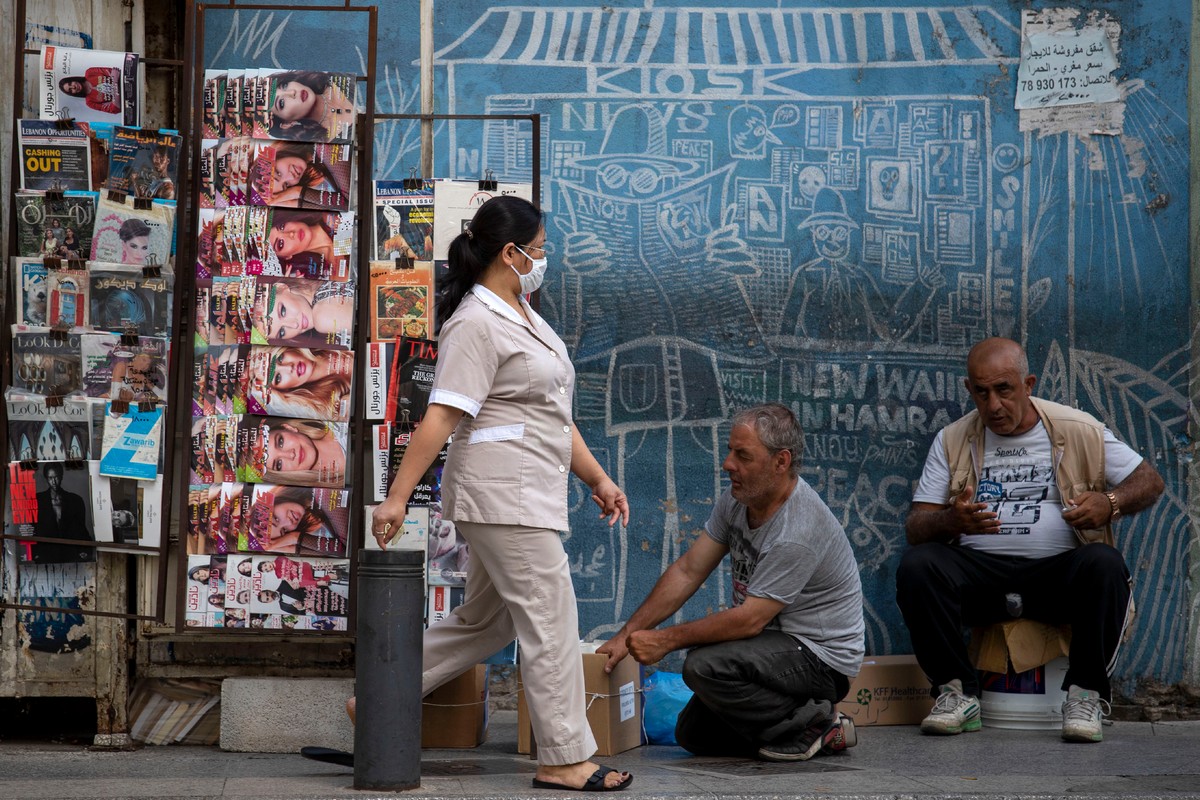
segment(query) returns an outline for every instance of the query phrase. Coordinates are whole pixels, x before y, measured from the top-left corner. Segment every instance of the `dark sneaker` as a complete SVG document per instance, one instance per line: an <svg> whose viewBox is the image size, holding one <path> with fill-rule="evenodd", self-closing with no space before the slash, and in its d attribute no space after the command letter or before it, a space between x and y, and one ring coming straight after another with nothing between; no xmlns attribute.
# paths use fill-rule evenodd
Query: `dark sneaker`
<svg viewBox="0 0 1200 800"><path fill-rule="evenodd" d="M847 716L839 712L834 724L833 737L819 750L823 754L832 754L857 745L857 736L853 721Z"/></svg>
<svg viewBox="0 0 1200 800"><path fill-rule="evenodd" d="M805 729L796 740L775 742L760 747L757 753L758 757L763 760L779 762L790 762L807 760L820 752L833 752L845 749L857 743L852 722L839 715L832 720L815 724Z"/></svg>

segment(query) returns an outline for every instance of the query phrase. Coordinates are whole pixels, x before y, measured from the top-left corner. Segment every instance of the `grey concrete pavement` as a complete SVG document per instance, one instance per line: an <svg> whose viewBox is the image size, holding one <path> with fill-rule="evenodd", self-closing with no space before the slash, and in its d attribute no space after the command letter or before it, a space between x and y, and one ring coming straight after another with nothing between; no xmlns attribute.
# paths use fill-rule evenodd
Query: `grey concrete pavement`
<svg viewBox="0 0 1200 800"><path fill-rule="evenodd" d="M787 765L735 759L696 758L672 747L643 747L601 761L636 774L633 786L621 795L629 800L651 798L745 799L770 798L981 798L1200 798L1200 722L1116 723L1105 728L1106 742L1093 745L1063 743L1055 731L1010 731L985 728L982 732L946 738L922 737L915 727L860 727L859 745L843 754ZM206 747L150 747L131 752L95 752L79 747L41 743L0 742L0 798L31 800L201 799L336 800L399 796L353 790L351 770L294 756L232 753ZM493 713L488 743L474 750L433 750L423 753L422 787L399 795L423 798L549 798L565 794L531 788L534 763L516 753L515 712Z"/></svg>

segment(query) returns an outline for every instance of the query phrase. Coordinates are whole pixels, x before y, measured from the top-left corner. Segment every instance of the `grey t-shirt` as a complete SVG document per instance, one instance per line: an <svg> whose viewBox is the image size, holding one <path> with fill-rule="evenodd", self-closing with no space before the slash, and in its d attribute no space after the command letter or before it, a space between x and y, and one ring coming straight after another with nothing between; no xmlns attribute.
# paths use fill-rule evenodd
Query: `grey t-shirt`
<svg viewBox="0 0 1200 800"><path fill-rule="evenodd" d="M711 539L730 548L734 606L740 605L748 595L783 602L786 606L767 627L788 633L814 652L822 662L851 679L858 674L864 653L864 631L863 602L858 567L845 532L826 505L804 480L799 478L790 497L774 515L757 529L749 529L746 508L727 491L716 502L705 529Z"/></svg>

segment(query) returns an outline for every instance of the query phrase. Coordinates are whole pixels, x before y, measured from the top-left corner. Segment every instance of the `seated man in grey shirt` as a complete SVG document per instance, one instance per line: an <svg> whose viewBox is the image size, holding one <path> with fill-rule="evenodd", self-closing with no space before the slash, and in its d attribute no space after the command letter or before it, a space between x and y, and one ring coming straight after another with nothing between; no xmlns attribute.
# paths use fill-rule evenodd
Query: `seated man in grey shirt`
<svg viewBox="0 0 1200 800"><path fill-rule="evenodd" d="M691 648L684 662L683 678L696 694L679 715L675 735L681 746L698 755L756 756L771 761L799 761L855 745L853 722L833 710L859 671L864 652L863 602L857 564L843 528L812 488L798 474L803 443L802 432L793 414L783 405L769 404L748 409L734 416L724 467L732 486L718 499L702 535L662 575L648 597L616 635L597 651L608 655L608 671L628 654L643 664L654 664L674 649ZM656 630L656 626L680 609L729 553L734 590L732 607L689 622Z"/></svg>

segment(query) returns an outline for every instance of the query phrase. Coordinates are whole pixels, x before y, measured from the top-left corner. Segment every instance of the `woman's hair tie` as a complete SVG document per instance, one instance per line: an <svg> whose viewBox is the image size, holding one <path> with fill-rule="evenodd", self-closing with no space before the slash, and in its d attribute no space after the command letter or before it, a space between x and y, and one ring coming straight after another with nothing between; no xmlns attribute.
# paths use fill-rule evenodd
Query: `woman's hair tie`
<svg viewBox="0 0 1200 800"><path fill-rule="evenodd" d="M474 239L473 233L469 227L463 230L464 235L466 236L469 241Z"/></svg>

